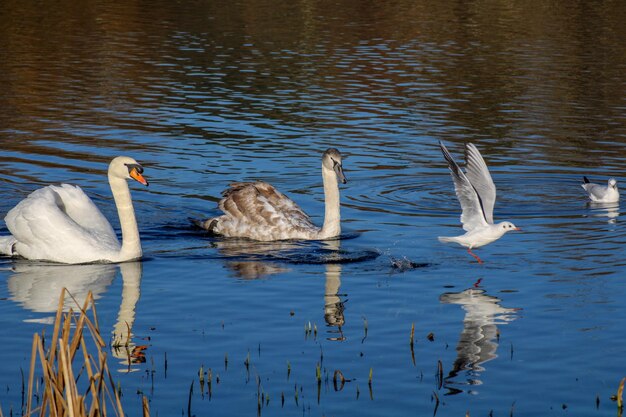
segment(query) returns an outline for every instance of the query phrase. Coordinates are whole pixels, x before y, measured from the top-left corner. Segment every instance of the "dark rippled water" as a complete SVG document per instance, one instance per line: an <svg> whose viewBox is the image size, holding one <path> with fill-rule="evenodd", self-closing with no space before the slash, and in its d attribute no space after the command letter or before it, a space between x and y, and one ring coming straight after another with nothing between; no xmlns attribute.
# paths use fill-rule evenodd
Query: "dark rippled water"
<svg viewBox="0 0 626 417"><path fill-rule="evenodd" d="M110 350L128 415L139 414L142 394L148 396L153 415L186 415L192 380L191 410L194 415L257 415L258 382L268 398L260 415L526 415L616 415L616 405L609 399L626 373L625 228L619 206L589 205L579 185L583 175L602 182L612 175L621 185L626 177L626 6L621 2L367 2L135 2L31 3L8 0L0 8L0 212L2 216L30 192L48 183L69 182L80 185L118 227L104 171L112 157L125 153L143 163L150 188L131 186L146 256L142 262L119 265L63 266L0 258L0 405L5 415L21 415L21 370L28 369L32 333L50 330L60 288L67 287L81 299L90 291L96 295L102 331L112 342L128 322L133 328L130 346L145 346L144 360L129 366L125 352ZM342 150L348 184L342 187L343 239L326 242L258 243L214 238L191 228L187 218L214 215L221 190L231 181L264 179L292 197L321 225L324 216L319 155L330 145ZM471 140L483 151L499 191L495 215L525 229L477 251L487 263L478 266L462 248L438 243L436 236L460 234L459 211L450 176L437 146L440 139L462 161L462 144ZM199 388L199 367L213 374L212 392ZM336 390L331 380L336 369L349 380ZM412 353L408 341L414 322L416 343ZM315 378L318 363L324 378L319 390Z"/></svg>

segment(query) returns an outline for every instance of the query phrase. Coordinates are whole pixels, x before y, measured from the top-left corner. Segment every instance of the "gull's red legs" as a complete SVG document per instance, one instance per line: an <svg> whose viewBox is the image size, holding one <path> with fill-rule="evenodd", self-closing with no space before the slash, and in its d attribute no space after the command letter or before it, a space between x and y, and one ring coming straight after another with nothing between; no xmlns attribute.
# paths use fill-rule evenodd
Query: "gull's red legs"
<svg viewBox="0 0 626 417"><path fill-rule="evenodd" d="M477 255L472 252L470 248L468 248L468 253L472 256L477 260L479 264L482 264L483 262Z"/></svg>

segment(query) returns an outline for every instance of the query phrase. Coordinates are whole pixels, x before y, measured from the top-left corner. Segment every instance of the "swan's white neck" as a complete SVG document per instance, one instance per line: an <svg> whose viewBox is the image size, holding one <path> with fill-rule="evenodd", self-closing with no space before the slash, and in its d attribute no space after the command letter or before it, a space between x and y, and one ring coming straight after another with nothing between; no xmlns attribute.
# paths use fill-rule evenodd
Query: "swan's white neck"
<svg viewBox="0 0 626 417"><path fill-rule="evenodd" d="M126 180L118 177L114 177L109 173L108 178L117 209L122 233L122 245L118 261L124 261L141 258L142 254L141 243L133 205L128 184Z"/></svg>
<svg viewBox="0 0 626 417"><path fill-rule="evenodd" d="M340 197L337 176L333 170L329 169L322 165L322 171L325 199L325 215L323 227L320 231L319 236L320 239L325 239L337 236L341 234L340 217Z"/></svg>

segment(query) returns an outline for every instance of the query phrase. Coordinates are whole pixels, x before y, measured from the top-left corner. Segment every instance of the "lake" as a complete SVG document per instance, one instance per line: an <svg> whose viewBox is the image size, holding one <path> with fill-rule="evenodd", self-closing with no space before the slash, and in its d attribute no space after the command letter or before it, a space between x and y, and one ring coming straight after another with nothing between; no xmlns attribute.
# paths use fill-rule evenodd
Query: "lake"
<svg viewBox="0 0 626 417"><path fill-rule="evenodd" d="M528 416L615 416L618 408L611 398L626 373L626 304L623 297L626 286L626 226L619 205L591 205L580 186L583 176L604 184L611 176L626 184L626 3L618 2L342 1L280 1L26 2L7 0L0 9L0 216L37 188L61 181L80 185L120 231L106 176L107 163L117 155L130 155L142 164L151 186L130 185L145 254L141 262L67 266L0 257L0 407L5 415L22 415L22 373L28 371L33 333L50 334L61 287L66 287L80 300L93 291L101 328L127 415L140 415L142 394L148 398L152 415L315 416L347 415ZM214 237L192 226L188 218L215 217L221 192L233 181L265 180L287 194L321 225L325 211L319 158L329 146L342 151L347 184L341 186L342 236L331 241L266 243ZM475 251L486 262L480 266L462 247L438 242L437 237L461 234L460 210L449 171L439 149L440 139L461 164L464 144L472 141L483 153L498 189L495 219L512 221L523 229ZM129 352L110 347L130 325ZM0 235L9 234L2 221Z"/></svg>

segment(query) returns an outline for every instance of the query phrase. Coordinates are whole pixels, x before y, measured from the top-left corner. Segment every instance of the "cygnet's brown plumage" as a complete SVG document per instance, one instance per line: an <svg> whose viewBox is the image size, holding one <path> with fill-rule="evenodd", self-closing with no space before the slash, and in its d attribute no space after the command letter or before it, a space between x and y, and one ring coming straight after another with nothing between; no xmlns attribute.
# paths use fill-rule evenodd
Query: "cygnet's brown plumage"
<svg viewBox="0 0 626 417"><path fill-rule="evenodd" d="M346 183L342 167L341 153L336 148L330 148L322 155L322 172L326 205L324 225L320 228L315 226L307 214L293 201L266 182L239 182L230 184L230 188L223 192L218 207L225 213L218 217L202 221L193 221L196 225L218 235L230 237L240 237L263 241L292 239L315 240L336 237L341 233L340 222L339 195L338 179Z"/></svg>

